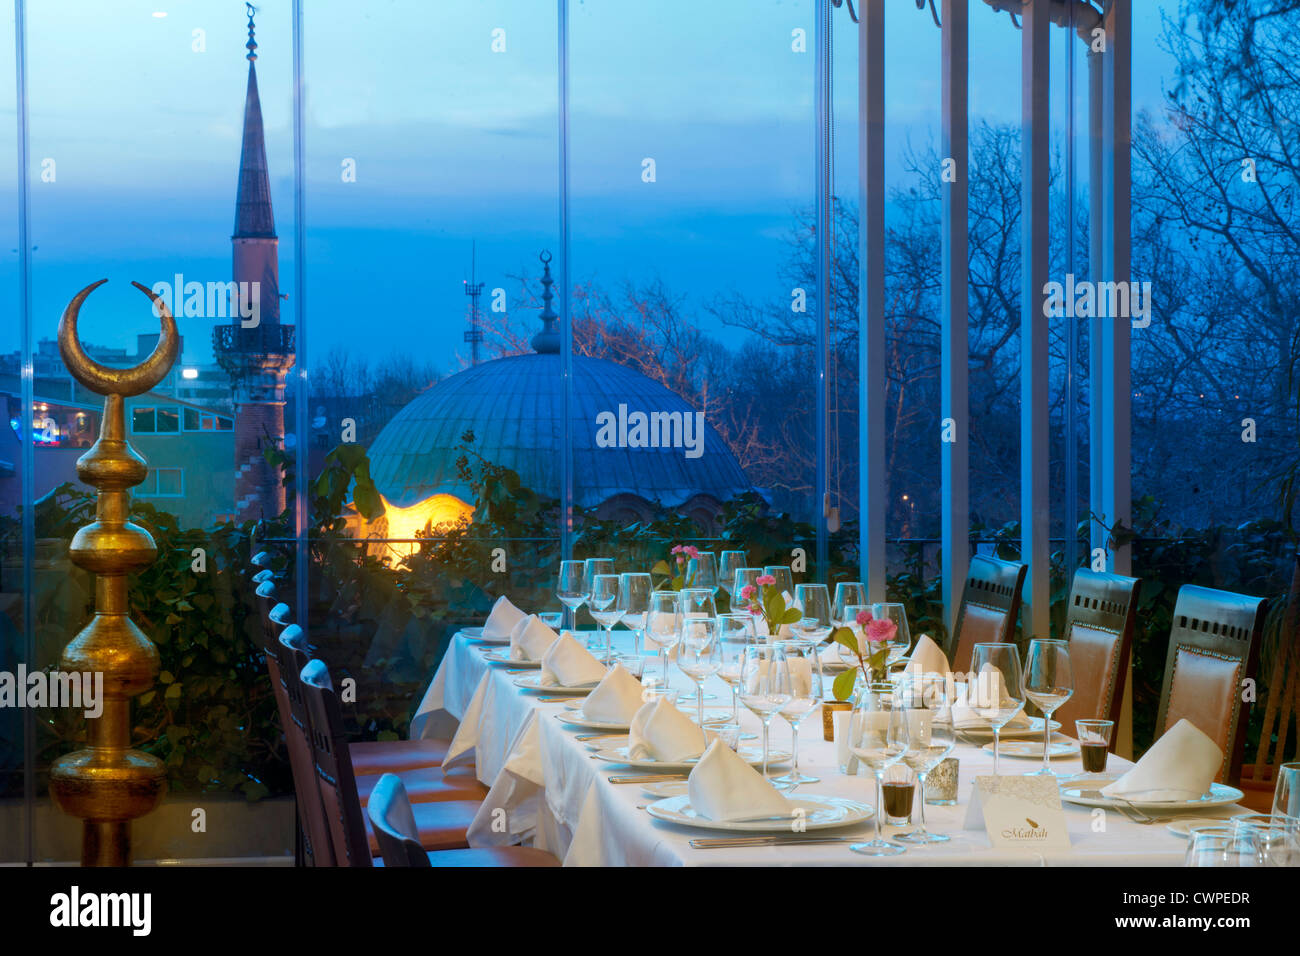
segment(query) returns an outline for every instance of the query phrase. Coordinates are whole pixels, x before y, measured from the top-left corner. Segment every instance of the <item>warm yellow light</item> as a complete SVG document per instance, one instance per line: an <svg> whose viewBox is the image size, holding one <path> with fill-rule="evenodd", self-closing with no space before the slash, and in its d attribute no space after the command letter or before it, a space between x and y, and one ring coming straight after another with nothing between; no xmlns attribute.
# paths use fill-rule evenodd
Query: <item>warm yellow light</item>
<svg viewBox="0 0 1300 956"><path fill-rule="evenodd" d="M387 500L383 499L387 521L387 537L396 539L417 537L426 526L431 526L434 531L443 530L469 520L474 508L451 494L438 493L425 500L405 508L396 506ZM415 545L394 545L393 548L401 553L410 553Z"/></svg>

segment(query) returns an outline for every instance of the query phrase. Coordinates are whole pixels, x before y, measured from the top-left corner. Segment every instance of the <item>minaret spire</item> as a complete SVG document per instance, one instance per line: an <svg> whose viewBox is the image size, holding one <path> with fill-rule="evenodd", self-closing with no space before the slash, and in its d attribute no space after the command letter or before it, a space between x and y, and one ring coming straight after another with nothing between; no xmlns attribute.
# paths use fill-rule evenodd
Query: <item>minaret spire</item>
<svg viewBox="0 0 1300 956"><path fill-rule="evenodd" d="M276 238L269 183L262 115L255 66L257 46L253 16L255 9L251 4L246 4L248 11L248 51L246 58L249 62L241 154L239 171L236 216L233 238L251 238L272 239Z"/></svg>
<svg viewBox="0 0 1300 956"><path fill-rule="evenodd" d="M555 323L559 317L552 309L553 294L551 288L553 281L549 267L552 256L547 250L538 257L545 267L541 281L543 286L543 308L539 316L543 322L543 329L532 338L531 345L538 354L554 354L560 351L560 336L555 327Z"/></svg>

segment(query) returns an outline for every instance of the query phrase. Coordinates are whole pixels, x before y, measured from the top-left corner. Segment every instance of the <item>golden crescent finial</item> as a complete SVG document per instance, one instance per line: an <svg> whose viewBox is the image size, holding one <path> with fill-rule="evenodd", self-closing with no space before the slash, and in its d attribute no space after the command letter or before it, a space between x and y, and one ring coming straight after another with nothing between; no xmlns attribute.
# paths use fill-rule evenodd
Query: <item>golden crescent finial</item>
<svg viewBox="0 0 1300 956"><path fill-rule="evenodd" d="M119 369L100 364L86 354L79 340L77 326L80 308L90 292L109 280L101 279L85 287L69 302L59 323L58 340L61 355L68 370L77 381L97 394L138 395L150 390L166 376L177 356L179 349L179 336L174 319L163 299L139 282L131 282L154 302L161 316L161 334L154 351L144 362L131 368Z"/></svg>

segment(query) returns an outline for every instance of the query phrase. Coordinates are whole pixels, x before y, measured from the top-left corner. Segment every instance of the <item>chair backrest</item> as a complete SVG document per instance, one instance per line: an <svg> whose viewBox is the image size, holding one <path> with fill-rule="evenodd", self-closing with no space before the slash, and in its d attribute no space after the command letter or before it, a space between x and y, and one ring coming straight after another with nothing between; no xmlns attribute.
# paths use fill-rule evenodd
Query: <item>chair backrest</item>
<svg viewBox="0 0 1300 956"><path fill-rule="evenodd" d="M418 838L418 829L407 793L400 777L387 772L379 779L371 793L366 809L386 868L399 867L431 867L430 861Z"/></svg>
<svg viewBox="0 0 1300 956"><path fill-rule="evenodd" d="M312 659L302 670L300 683L310 717L310 729L320 801L325 810L336 866L368 867L373 865L348 745L343 729L341 709L326 665L320 659Z"/></svg>
<svg viewBox="0 0 1300 956"><path fill-rule="evenodd" d="M296 658L296 647L299 642L305 643L300 626L288 623L282 630L276 645L278 654L267 653L266 659L282 720L308 858L312 866L328 866L333 864L333 852L326 816L321 802L316 778L307 713L298 677L301 667Z"/></svg>
<svg viewBox="0 0 1300 956"><path fill-rule="evenodd" d="M1217 779L1233 785L1239 780L1246 734L1247 706L1242 693L1242 682L1255 676L1267 603L1264 599L1187 584L1180 589L1175 607L1156 726L1157 736L1184 717L1209 736L1224 750L1224 762Z"/></svg>
<svg viewBox="0 0 1300 956"><path fill-rule="evenodd" d="M975 555L971 559L955 625L952 660L953 671L969 672L975 643L1011 642L1021 603L1021 593L1028 566L984 555Z"/></svg>
<svg viewBox="0 0 1300 956"><path fill-rule="evenodd" d="M1083 568L1076 571L1072 585L1064 633L1069 645L1074 693L1056 712L1053 718L1061 722L1063 732L1071 736L1075 734L1074 721L1078 719L1100 719L1119 720L1134 632L1140 581L1135 578ZM1112 735L1112 749L1117 742L1117 735Z"/></svg>

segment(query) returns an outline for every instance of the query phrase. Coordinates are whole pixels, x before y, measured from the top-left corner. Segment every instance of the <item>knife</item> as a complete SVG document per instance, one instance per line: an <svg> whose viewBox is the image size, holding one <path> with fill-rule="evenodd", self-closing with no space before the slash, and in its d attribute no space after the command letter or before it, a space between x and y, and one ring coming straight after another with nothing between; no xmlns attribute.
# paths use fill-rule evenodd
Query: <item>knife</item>
<svg viewBox="0 0 1300 956"><path fill-rule="evenodd" d="M686 779L688 775L684 773L663 773L659 774L625 775L613 775L608 778L609 782L615 784L622 784L646 782L677 781Z"/></svg>

